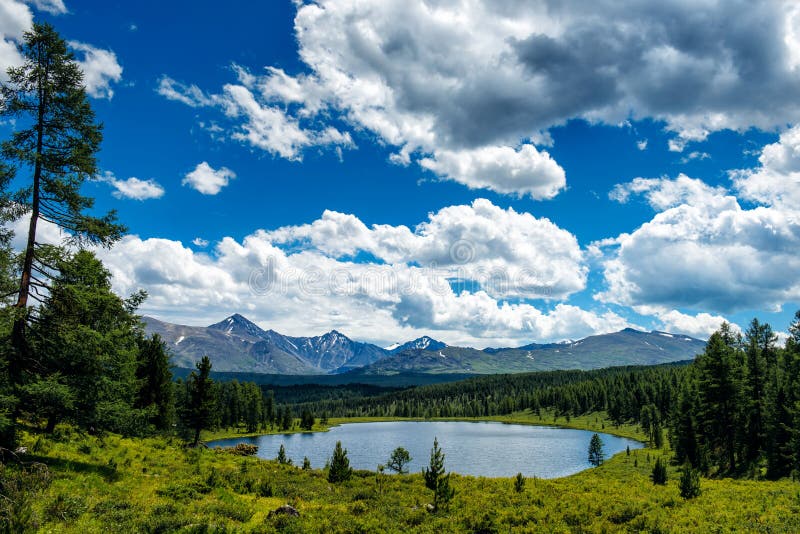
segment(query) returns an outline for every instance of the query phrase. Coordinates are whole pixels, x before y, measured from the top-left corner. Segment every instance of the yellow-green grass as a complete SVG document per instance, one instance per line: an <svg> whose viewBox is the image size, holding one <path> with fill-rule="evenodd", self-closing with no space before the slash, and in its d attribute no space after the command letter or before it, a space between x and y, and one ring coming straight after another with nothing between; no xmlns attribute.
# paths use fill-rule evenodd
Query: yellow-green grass
<svg viewBox="0 0 800 534"><path fill-rule="evenodd" d="M667 486L653 486L648 477L656 458L669 452L642 449L616 455L600 467L558 480L527 480L523 493L514 492L512 479L452 476L456 494L449 508L432 514L425 507L433 500L420 475L384 475L379 483L375 473L357 472L350 481L337 485L328 483L322 470L307 471L269 461L240 457L218 450L186 449L178 439L132 439L111 435L102 438L81 434L65 426L54 437L25 432L22 443L32 451L27 459L48 463L54 482L30 503L40 532L92 533L97 532L447 532L800 532L800 485L787 480L776 482L702 479L702 495L688 502L679 497L677 469L670 465ZM300 510L300 518L268 517L268 512L288 502ZM517 414L510 421L537 423ZM593 423L594 417L589 415L585 422Z"/></svg>

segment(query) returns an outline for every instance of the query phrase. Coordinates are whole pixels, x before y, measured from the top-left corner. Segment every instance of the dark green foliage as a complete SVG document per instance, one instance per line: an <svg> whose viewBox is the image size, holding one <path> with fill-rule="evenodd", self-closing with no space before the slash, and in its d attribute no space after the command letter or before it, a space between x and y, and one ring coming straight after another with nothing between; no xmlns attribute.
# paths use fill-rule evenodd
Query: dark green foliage
<svg viewBox="0 0 800 534"><path fill-rule="evenodd" d="M303 460L302 469L305 470L310 470L311 468L311 463L308 457L306 455Z"/></svg>
<svg viewBox="0 0 800 534"><path fill-rule="evenodd" d="M680 496L686 500L695 498L701 494L700 481L700 477L699 472L687 463L683 466L679 482Z"/></svg>
<svg viewBox="0 0 800 534"><path fill-rule="evenodd" d="M650 477L653 483L657 485L665 485L667 481L667 469L666 464L661 458L657 458L656 462L652 470Z"/></svg>
<svg viewBox="0 0 800 534"><path fill-rule="evenodd" d="M404 447L397 447L391 454L386 466L399 474L403 474L408 472L405 467L412 459L409 452Z"/></svg>
<svg viewBox="0 0 800 534"><path fill-rule="evenodd" d="M186 426L194 432L192 443L195 447L199 444L201 430L210 428L212 423L216 406L216 397L213 390L215 386L209 375L212 365L207 356L197 363L197 372L192 373L186 383L187 395L187 403L183 416Z"/></svg>
<svg viewBox="0 0 800 534"><path fill-rule="evenodd" d="M20 189L11 195L14 215L31 214L25 244L21 257L11 341L13 349L6 353L8 380L15 394L28 380L26 372L36 368L42 358L31 344L32 340L27 330L31 317L36 315L35 304L41 304L50 287L51 278L60 268L56 263L67 255L62 249L41 244L37 237L37 227L40 220L53 223L65 231L72 243L80 246L88 244L109 246L121 237L124 228L117 224L114 212L99 217L86 214L94 205L93 199L82 195L80 191L83 183L97 174L95 155L101 143L101 127L96 122L83 85L83 73L64 41L50 25L34 23L32 30L25 33L20 51L24 60L23 65L7 69L7 80L0 88L1 99L0 116L14 120L15 124L11 138L2 143L0 151L4 160L16 166L14 170L3 164L0 175L16 171L17 176L28 175ZM79 409L82 399L77 398L75 407ZM97 413L93 409L88 418L95 417Z"/></svg>
<svg viewBox="0 0 800 534"><path fill-rule="evenodd" d="M520 493L524 491L525 485L525 478L521 473L517 473L514 479L514 488L515 492Z"/></svg>
<svg viewBox="0 0 800 534"><path fill-rule="evenodd" d="M599 435L596 432L591 438L588 450L588 461L594 466L599 466L603 463L605 456L603 449L603 442Z"/></svg>
<svg viewBox="0 0 800 534"><path fill-rule="evenodd" d="M436 512L442 506L446 506L453 497L455 491L450 485L450 473L445 474L445 470L444 465L445 455L438 445L438 439L435 438L430 458L429 466L423 469L423 475L426 487L434 492L434 500L433 507Z"/></svg>
<svg viewBox="0 0 800 534"><path fill-rule="evenodd" d="M338 483L346 481L350 479L352 475L352 469L349 465L349 460L347 456L347 450L342 448L341 442L337 441L331 458L329 464L328 474L327 478L330 483Z"/></svg>
<svg viewBox="0 0 800 534"><path fill-rule="evenodd" d="M50 433L61 420L68 420L86 429L107 430L129 434L140 434L147 430L147 410L134 405L138 388L135 374L139 349L137 339L140 335L138 318L132 313L144 297L139 293L124 301L111 291L111 275L91 252L82 250L72 255L55 259L58 272L52 282L50 293L38 310L38 319L28 330L29 346L36 357L37 365L29 369L19 390L24 401L23 409L36 419L43 418Z"/></svg>
<svg viewBox="0 0 800 534"><path fill-rule="evenodd" d="M301 415L300 426L301 429L311 431L315 423L315 419L314 416L308 408L304 408Z"/></svg>
<svg viewBox="0 0 800 534"><path fill-rule="evenodd" d="M174 402L172 380L172 374L170 370L169 357L165 344L157 333L148 339L141 335L137 340L139 351L137 361L136 377L138 382L138 389L134 406L141 409L150 409L151 414L149 419L154 428L161 431L171 429L174 416Z"/></svg>
<svg viewBox="0 0 800 534"><path fill-rule="evenodd" d="M292 463L291 459L287 458L285 448L283 444L281 444L276 459L280 464L285 465L289 465Z"/></svg>

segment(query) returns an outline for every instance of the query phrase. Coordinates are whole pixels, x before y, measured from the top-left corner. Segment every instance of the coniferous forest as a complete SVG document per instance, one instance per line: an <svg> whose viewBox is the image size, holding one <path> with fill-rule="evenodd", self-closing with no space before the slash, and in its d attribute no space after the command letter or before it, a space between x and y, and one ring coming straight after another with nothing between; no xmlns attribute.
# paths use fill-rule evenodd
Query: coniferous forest
<svg viewBox="0 0 800 534"><path fill-rule="evenodd" d="M111 275L94 252L113 245L125 232L113 213L92 216L93 199L81 194L81 185L97 173L95 157L102 138L72 54L53 27L38 23L24 36L24 66L11 68L2 90L2 114L21 125L2 145L0 216L0 289L4 292L0 329L0 531L248 532L515 531L703 531L709 528L788 531L800 529L800 395L800 311L783 343L769 325L754 319L742 334L725 323L694 361L668 365L484 376L450 383L404 388L351 385L274 387L245 382L213 380L210 358L202 358L186 379L173 379L169 351L158 335L146 336L137 310L148 296L142 292L122 298L113 292ZM276 460L257 460L252 446L212 450L203 445L209 438L261 433L320 431L355 418L478 419L562 425L633 436L647 443L647 448L606 458L597 433L588 447L594 468L564 479L483 479L448 472L446 450L435 440L424 474L403 472L408 453L395 452L393 474L351 469L347 449L338 442L325 469L313 469L307 460L287 458L283 447ZM9 224L23 216L31 217L24 249L14 249ZM35 226L42 220L61 228L66 239L60 246L43 242Z"/></svg>

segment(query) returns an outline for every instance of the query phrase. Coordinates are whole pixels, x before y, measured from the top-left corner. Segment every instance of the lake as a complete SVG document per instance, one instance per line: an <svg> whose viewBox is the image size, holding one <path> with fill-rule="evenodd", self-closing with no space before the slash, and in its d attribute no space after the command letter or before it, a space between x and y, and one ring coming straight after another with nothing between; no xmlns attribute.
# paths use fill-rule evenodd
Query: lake
<svg viewBox="0 0 800 534"><path fill-rule="evenodd" d="M287 456L297 465L302 465L303 457L308 456L313 468L322 468L331 455L337 441L341 441L353 468L375 470L378 464L386 464L391 453L397 447L402 446L410 452L412 460L408 467L411 472L419 472L428 465L434 437L438 438L439 444L446 456L445 463L446 470L468 475L491 477L510 477L520 472L527 477L552 478L567 476L591 467L587 459L589 442L594 432L555 427L508 424L493 422L455 422L447 421L425 422L392 421L394 422L350 423L331 428L328 432L281 434L226 439L209 442L211 447L232 446L241 443L258 445L258 457L272 459L276 457L281 443L285 446ZM640 442L607 434L600 434L603 441L606 458L625 450L627 446L634 450L643 446Z"/></svg>

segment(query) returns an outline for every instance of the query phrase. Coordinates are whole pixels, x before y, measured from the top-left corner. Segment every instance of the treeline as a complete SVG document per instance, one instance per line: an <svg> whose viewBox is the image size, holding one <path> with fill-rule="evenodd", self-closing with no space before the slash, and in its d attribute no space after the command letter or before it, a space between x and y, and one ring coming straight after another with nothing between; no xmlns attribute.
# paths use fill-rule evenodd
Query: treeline
<svg viewBox="0 0 800 534"><path fill-rule="evenodd" d="M376 397L360 398L330 399L298 405L318 413L325 412L335 416L346 417L368 416L429 418L438 417L477 417L509 414L516 411L550 409L560 416L572 416L598 411L607 411L613 422L639 421L644 407L662 422L667 419L674 401L674 396L686 372L686 365L663 365L646 367L623 367L586 371L574 370L486 376L450 383L424 386Z"/></svg>
<svg viewBox="0 0 800 534"><path fill-rule="evenodd" d="M791 474L800 475L800 311L789 328L789 336L784 347L778 347L778 337L769 326L754 319L742 336L726 325L711 336L704 353L696 359L681 389L673 414L672 439L677 461L689 463L707 472L729 475L765 476L776 479Z"/></svg>

